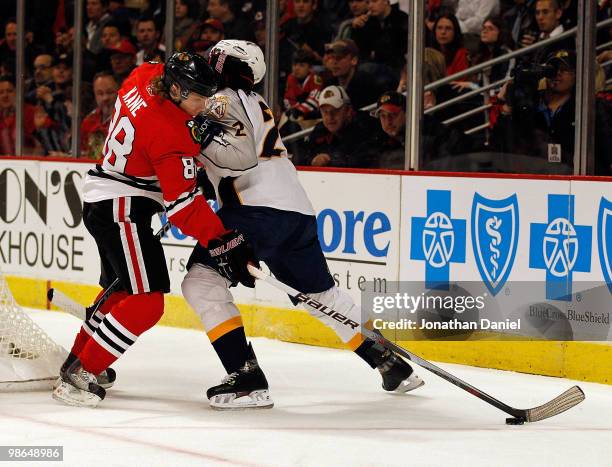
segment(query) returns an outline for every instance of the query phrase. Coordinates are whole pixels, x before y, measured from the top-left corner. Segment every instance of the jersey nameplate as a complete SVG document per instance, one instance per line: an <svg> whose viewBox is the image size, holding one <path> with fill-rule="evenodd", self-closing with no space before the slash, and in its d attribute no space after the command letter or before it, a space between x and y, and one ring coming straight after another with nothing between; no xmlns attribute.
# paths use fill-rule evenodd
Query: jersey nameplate
<svg viewBox="0 0 612 467"><path fill-rule="evenodd" d="M132 116L136 116L136 112L143 107L147 107L147 104L142 96L138 93L138 89L136 86L127 93L122 97L123 101L132 115Z"/></svg>

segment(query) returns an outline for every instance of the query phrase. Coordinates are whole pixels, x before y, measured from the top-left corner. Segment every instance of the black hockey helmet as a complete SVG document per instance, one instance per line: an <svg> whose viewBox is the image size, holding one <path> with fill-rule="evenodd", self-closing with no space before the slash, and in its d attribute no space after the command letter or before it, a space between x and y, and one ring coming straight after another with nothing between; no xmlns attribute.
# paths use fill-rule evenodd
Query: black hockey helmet
<svg viewBox="0 0 612 467"><path fill-rule="evenodd" d="M171 85L176 83L181 88L181 98L186 99L190 91L208 97L213 95L217 92L218 84L216 74L205 59L199 55L185 52L178 52L169 57L165 64L164 70L163 81L164 85L169 89Z"/></svg>

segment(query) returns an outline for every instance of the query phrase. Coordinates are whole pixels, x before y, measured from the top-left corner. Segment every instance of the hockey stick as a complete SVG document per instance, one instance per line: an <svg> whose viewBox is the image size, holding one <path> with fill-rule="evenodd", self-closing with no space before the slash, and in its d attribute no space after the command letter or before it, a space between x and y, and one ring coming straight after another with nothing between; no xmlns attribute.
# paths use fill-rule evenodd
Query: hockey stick
<svg viewBox="0 0 612 467"><path fill-rule="evenodd" d="M58 290L51 288L47 291L47 298L52 304L76 317L84 320L94 314L100 307L119 286L120 284L118 276L104 291L104 293L90 306L86 308ZM155 237L160 238L170 229L171 223L166 221L158 231L156 232Z"/></svg>
<svg viewBox="0 0 612 467"><path fill-rule="evenodd" d="M388 349L415 363L478 398L512 416L506 419L506 424L522 424L526 422L535 422L555 416L575 406L585 399L584 392L577 386L573 386L557 397L542 405L528 409L517 409L506 404L428 361L399 346L380 335L362 326L361 333L368 338L373 340ZM254 277L267 283L293 297L300 302L307 304L328 314L340 314L309 296L294 289L251 265L248 265L249 272ZM345 319L342 324L352 327L350 321Z"/></svg>

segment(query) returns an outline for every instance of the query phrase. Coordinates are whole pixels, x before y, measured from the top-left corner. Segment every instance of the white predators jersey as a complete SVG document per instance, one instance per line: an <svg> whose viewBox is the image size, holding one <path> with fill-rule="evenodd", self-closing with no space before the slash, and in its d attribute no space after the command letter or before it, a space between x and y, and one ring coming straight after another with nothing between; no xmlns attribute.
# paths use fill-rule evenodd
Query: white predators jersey
<svg viewBox="0 0 612 467"><path fill-rule="evenodd" d="M314 210L306 194L297 177L297 171L287 156L287 149L282 142L271 111L261 96L254 92L246 93L241 90L237 92L229 88L225 88L213 96L209 106L208 117L222 123L225 133L222 138L215 138L198 158L206 168L209 179L215 187L220 205L237 204L268 207L310 215L314 215ZM257 163L253 163L253 154L257 155Z"/></svg>

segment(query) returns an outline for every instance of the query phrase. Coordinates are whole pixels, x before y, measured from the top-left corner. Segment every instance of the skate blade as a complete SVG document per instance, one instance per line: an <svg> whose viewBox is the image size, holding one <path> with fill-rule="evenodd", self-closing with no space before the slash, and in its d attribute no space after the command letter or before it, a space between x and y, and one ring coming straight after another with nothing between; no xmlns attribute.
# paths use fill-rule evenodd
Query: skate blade
<svg viewBox="0 0 612 467"><path fill-rule="evenodd" d="M53 384L52 389L54 391L61 385L62 381L61 377L58 377Z"/></svg>
<svg viewBox="0 0 612 467"><path fill-rule="evenodd" d="M269 390L256 390L247 395L239 397L236 397L236 393L222 394L214 396L209 399L211 408L215 410L235 410L258 409L269 409L273 407L274 403L269 394Z"/></svg>
<svg viewBox="0 0 612 467"><path fill-rule="evenodd" d="M393 392L403 394L414 390L424 385L425 381L413 372L409 377L402 381L399 385Z"/></svg>
<svg viewBox="0 0 612 467"><path fill-rule="evenodd" d="M61 381L53 391L51 396L57 401L67 405L79 407L96 407L102 399L98 395L85 391L79 389L65 382Z"/></svg>
<svg viewBox="0 0 612 467"><path fill-rule="evenodd" d="M98 385L105 389L109 389L113 387L114 385L114 381L109 381L104 377L99 377L97 378L98 382ZM53 383L52 390L56 390L62 382L62 381L61 377L57 377L59 378Z"/></svg>

